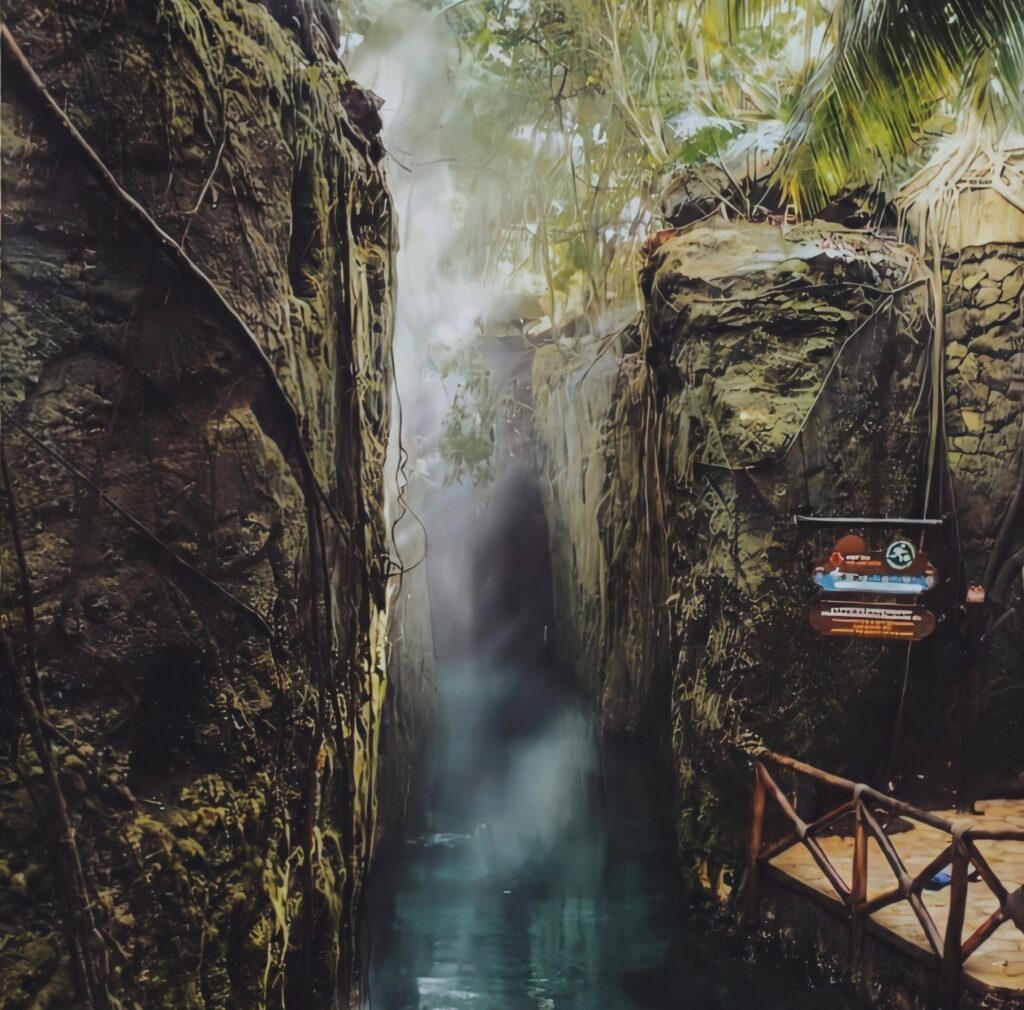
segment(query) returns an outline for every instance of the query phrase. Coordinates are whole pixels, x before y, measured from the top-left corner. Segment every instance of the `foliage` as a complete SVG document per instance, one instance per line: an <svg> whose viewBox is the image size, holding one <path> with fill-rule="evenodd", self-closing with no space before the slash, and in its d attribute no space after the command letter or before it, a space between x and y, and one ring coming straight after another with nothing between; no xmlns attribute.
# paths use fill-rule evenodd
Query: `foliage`
<svg viewBox="0 0 1024 1010"><path fill-rule="evenodd" d="M470 347L462 351L451 354L443 361L442 376L458 375L461 381L449 407L439 449L449 468L445 483L452 485L466 475L478 489L488 485L493 477L493 462L499 426L512 410L510 391L496 380L476 348Z"/></svg>
<svg viewBox="0 0 1024 1010"><path fill-rule="evenodd" d="M476 486L491 480L491 462L494 446L494 425L485 425L480 417L476 403L460 392L452 403L441 444L441 450L450 467L447 483L455 483L465 471Z"/></svg>
<svg viewBox="0 0 1024 1010"><path fill-rule="evenodd" d="M448 109L448 153L465 171L466 202L487 219L480 231L466 221L466 248L485 250L487 264L503 274L531 275L548 294L553 322L634 298L635 248L655 225L652 205L667 175L706 162L748 161L760 153L773 170L779 204L809 216L852 189L868 186L887 199L928 158L935 137L954 128L958 114L981 114L991 136L1019 117L1024 64L1024 9L1012 0L875 0L465 0L432 7L448 20L460 47ZM353 0L348 17L358 28L386 15L386 0ZM749 217L751 207L732 207Z"/></svg>
<svg viewBox="0 0 1024 1010"><path fill-rule="evenodd" d="M786 154L779 172L787 189L800 208L812 211L846 188L872 183L897 157L921 154L921 143L928 128L941 129L952 112L965 112L982 118L990 135L1000 135L1013 121L1020 122L1024 79L1024 8L1014 0L986 0L969 4L959 0L880 0L870 3L840 3L829 26L833 44L825 57L811 71L796 100Z"/></svg>
<svg viewBox="0 0 1024 1010"><path fill-rule="evenodd" d="M726 5L713 4L700 10L691 3L610 3L580 0L535 5L499 0L475 0L455 6L447 16L463 48L454 91L476 113L453 139L453 154L464 152L465 133L479 137L480 149L510 157L508 200L522 203L507 214L512 234L502 234L503 255L512 265L527 264L544 282L554 320L636 298L633 279L636 249L652 227L651 199L672 167L714 157L758 118L777 119L783 93L776 79L801 11L788 9L762 25L739 24ZM502 95L492 115L481 115L482 89L490 96ZM493 156L481 168L492 172Z"/></svg>

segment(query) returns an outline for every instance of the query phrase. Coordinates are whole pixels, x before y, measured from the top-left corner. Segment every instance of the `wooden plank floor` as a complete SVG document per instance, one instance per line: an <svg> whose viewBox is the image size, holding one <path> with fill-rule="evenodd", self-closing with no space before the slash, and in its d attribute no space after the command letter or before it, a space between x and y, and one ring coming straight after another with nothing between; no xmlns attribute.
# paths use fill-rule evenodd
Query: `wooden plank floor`
<svg viewBox="0 0 1024 1010"><path fill-rule="evenodd" d="M1024 935L1011 923L1004 923L964 965L965 973L986 986L1024 991ZM889 836L912 876L923 868L949 844L949 835L916 822L911 822L914 829ZM1009 891L1024 883L1024 843L981 841L977 843L980 852ZM1024 800L994 800L978 802L979 817L943 811L950 820L971 820L981 829L1024 828ZM834 891L804 846L799 844L770 861L774 868L833 899ZM925 950L930 950L924 931L908 903L902 900L873 914L872 921ZM965 940L997 907L997 901L983 881L970 883L964 933ZM895 877L873 837L869 842L868 899L895 886ZM848 884L852 877L853 838L818 836L823 849ZM923 891L923 899L940 932L944 936L950 893L948 886L940 891Z"/></svg>

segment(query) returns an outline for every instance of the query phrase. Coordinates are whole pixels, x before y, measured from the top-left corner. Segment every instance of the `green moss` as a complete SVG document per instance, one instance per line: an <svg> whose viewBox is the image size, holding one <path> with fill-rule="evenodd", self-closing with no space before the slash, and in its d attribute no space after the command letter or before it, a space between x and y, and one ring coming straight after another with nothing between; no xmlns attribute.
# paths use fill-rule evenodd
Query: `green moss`
<svg viewBox="0 0 1024 1010"><path fill-rule="evenodd" d="M36 610L34 645L54 734L48 743L77 838L93 930L86 945L102 1002L114 1007L242 1010L276 1005L327 1006L357 983L353 921L374 834L378 732L386 683L384 662L386 554L382 502L389 391L391 207L372 144L345 111L352 84L334 56L321 49L318 60L259 3L167 0L156 7L72 0L43 6L13 3L4 20L100 158L196 263L250 328L276 372L288 403L266 380L250 346L211 310L206 295L91 182L79 155L56 135L21 89L5 89L5 200L25 225L5 233L4 264L5 401L25 427L89 477L96 492L24 435L4 433ZM49 830L50 791L3 679L0 807L0 932L9 937L0 960L0 1006L76 1006L64 928L81 896L55 887L55 868L67 869ZM4 610L20 678L28 677L28 643L17 582L6 581ZM334 516L315 522L318 508L287 421L291 407ZM272 632L269 640L227 602L227 593L259 615ZM147 540L108 504L117 501L153 534ZM4 494L4 557L11 558L10 494ZM171 551L204 575L199 580L171 562Z"/></svg>
<svg viewBox="0 0 1024 1010"><path fill-rule="evenodd" d="M579 352L549 346L534 363L535 421L542 443L541 463L551 484L548 505L556 547L557 597L576 669L600 705L605 725L641 731L663 750L676 772L681 861L695 883L706 868L742 859L750 776L744 756L765 745L856 775L868 775L885 752L890 723L877 715L892 709L897 683L891 652L877 644L825 642L807 626L813 546L796 534L791 516L806 508L826 514L904 514L913 506L924 442L915 411L924 321L924 285L903 289L914 253L866 235L813 224L795 229L720 221L686 229L662 245L642 277L648 306L641 326L608 339L595 334Z"/></svg>

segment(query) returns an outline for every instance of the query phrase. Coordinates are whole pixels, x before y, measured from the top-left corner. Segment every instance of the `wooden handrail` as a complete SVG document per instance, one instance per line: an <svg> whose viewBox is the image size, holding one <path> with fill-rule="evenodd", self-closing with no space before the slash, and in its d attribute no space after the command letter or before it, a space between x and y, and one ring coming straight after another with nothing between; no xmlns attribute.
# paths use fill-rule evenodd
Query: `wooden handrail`
<svg viewBox="0 0 1024 1010"><path fill-rule="evenodd" d="M976 951L995 931L1007 919L1001 909L996 909L985 921L962 945L961 952L962 961L966 962Z"/></svg>
<svg viewBox="0 0 1024 1010"><path fill-rule="evenodd" d="M859 784L847 779L823 771L801 761L778 754L769 750L764 750L757 755L759 760L792 770L830 787L855 793L859 790L863 796L892 813L908 817L952 835L956 823L931 811L925 811L864 784ZM1011 833L1013 840L1024 840L1024 830Z"/></svg>
<svg viewBox="0 0 1024 1010"><path fill-rule="evenodd" d="M975 827L971 827L970 836L973 841L1024 841L1024 829L990 829Z"/></svg>
<svg viewBox="0 0 1024 1010"><path fill-rule="evenodd" d="M824 771L799 760L764 749L754 759L754 797L748 861L748 906L751 917L757 916L759 868L793 846L804 845L850 917L852 959L859 959L862 950L864 922L877 910L899 901L906 901L915 913L939 965L938 1008L952 1010L958 1005L963 964L1008 920L1024 934L1024 928L1013 919L1012 897L977 847L979 841L1024 842L1024 830L976 828L972 823L953 820L919 808L867 786ZM919 822L948 835L951 842L913 877L875 812L879 810ZM768 769L768 765L794 772L820 785L849 794L850 798L810 823L804 821ZM848 885L815 836L852 812L855 820L852 880ZM999 908L965 939L963 935L971 867L999 902ZM947 866L951 866L950 907L945 930L941 932L924 903L921 891L937 872ZM873 837L897 883L895 887L869 899L867 893L869 841ZM769 798L790 824L793 830L772 842L765 837L765 816Z"/></svg>
<svg viewBox="0 0 1024 1010"><path fill-rule="evenodd" d="M868 826L865 818L863 805L857 802L855 793L854 804L855 830L850 903L851 923L851 934L850 939L851 961L860 960L863 948L864 924L867 917L863 910L867 902L868 864Z"/></svg>
<svg viewBox="0 0 1024 1010"><path fill-rule="evenodd" d="M828 813L805 827L805 835L814 835L830 825L836 820L855 811L855 802L851 800L832 810ZM760 858L768 862L788 849L800 843L802 839L799 832L795 831L770 845L761 853Z"/></svg>
<svg viewBox="0 0 1024 1010"><path fill-rule="evenodd" d="M808 826L800 818L778 786L767 772L763 765L759 765L759 774L763 774L765 790L794 824L801 841L839 896L844 901L849 900L850 888L832 865L818 843L808 831Z"/></svg>
<svg viewBox="0 0 1024 1010"><path fill-rule="evenodd" d="M993 893L1002 907L1007 897L1007 890L981 854L977 849L973 835L968 835L965 841L969 848L972 862L982 879Z"/></svg>

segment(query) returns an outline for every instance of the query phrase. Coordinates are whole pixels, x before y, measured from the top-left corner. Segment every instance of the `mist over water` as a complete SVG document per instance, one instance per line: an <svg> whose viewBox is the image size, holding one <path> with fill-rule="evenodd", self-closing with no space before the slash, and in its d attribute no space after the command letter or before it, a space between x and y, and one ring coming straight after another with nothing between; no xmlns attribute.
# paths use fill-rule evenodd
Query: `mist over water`
<svg viewBox="0 0 1024 1010"><path fill-rule="evenodd" d="M531 298L495 284L482 248L469 241L475 218L494 221L486 187L468 187L448 152L450 71L457 56L444 16L401 1L380 4L380 17L364 38L349 38L347 63L354 77L380 95L391 186L400 217L395 347L396 389L403 425L392 445L392 470L405 454L404 485L390 488L388 506L402 563L413 570L402 579L398 634L426 648L429 626L437 661L436 775L420 815L412 817L406 835L381 854L367 893L368 1006L374 1010L636 1010L680 1007L695 1010L834 1010L840 1001L826 994L807 996L768 972L717 957L688 923L677 880L669 784L662 768L631 746L599 739L591 714L555 661L550 556L540 494L529 468L516 459L516 441L499 439L496 481L481 492L463 476L453 482L441 450L445 419L464 376L440 366L437 355L476 341L486 320L516 319ZM510 378L523 363L490 345L488 361L498 374Z"/></svg>
<svg viewBox="0 0 1024 1010"><path fill-rule="evenodd" d="M430 545L446 576L462 582L460 635L439 634L440 752L434 791L423 818L410 824L406 836L383 852L371 876L368 893L368 1010L837 1010L849 1004L833 992L804 992L774 970L722 956L701 932L708 923L689 914L678 882L669 781L653 757L622 741L599 741L591 715L552 662L547 542L538 493L525 471L511 471L495 488L488 507L465 514L459 531L449 527ZM434 598L435 625L442 630L446 617Z"/></svg>

